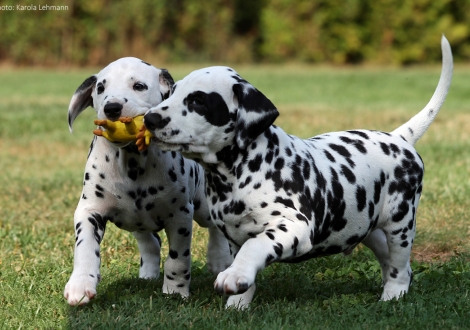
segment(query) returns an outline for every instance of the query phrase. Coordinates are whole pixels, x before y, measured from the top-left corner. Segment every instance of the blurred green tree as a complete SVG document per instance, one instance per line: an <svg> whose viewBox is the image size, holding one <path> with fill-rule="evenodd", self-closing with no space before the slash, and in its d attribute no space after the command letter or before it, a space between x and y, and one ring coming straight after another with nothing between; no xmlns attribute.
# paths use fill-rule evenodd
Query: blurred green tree
<svg viewBox="0 0 470 330"><path fill-rule="evenodd" d="M456 62L470 59L470 2L455 0L304 0L207 0L203 1L179 0L90 1L86 0L37 0L34 9L19 8L16 0L0 0L0 61L23 65L102 65L124 56L135 56L165 62L296 62L346 64L365 63L405 64L440 61L439 38L443 32L452 44ZM45 5L49 6L46 11L39 8ZM56 11L53 6L63 8Z"/></svg>

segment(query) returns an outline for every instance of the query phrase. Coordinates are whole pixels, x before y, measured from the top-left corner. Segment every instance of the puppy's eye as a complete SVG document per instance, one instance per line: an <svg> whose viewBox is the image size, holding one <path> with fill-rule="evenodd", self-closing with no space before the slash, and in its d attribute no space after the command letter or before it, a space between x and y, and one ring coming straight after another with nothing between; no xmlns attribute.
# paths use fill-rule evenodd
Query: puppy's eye
<svg viewBox="0 0 470 330"><path fill-rule="evenodd" d="M105 89L103 84L101 83L100 82L97 86L97 94L99 94L103 93Z"/></svg>
<svg viewBox="0 0 470 330"><path fill-rule="evenodd" d="M143 83L138 82L133 85L133 89L140 92L148 89L147 85Z"/></svg>
<svg viewBox="0 0 470 330"><path fill-rule="evenodd" d="M190 105L197 106L202 106L204 105L202 101L203 100L201 100L197 98L196 98L192 100L191 99Z"/></svg>

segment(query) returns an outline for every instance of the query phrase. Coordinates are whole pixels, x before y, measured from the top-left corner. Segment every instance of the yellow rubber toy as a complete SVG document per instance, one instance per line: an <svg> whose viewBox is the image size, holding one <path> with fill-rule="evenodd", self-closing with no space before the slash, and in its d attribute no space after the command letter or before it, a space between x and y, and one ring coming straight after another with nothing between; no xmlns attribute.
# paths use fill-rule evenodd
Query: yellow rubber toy
<svg viewBox="0 0 470 330"><path fill-rule="evenodd" d="M122 117L117 120L119 121L101 120L94 120L94 124L106 130L96 129L92 132L97 136L101 136L112 142L129 142L136 141L139 150L145 150L150 143L152 135L145 127L143 123L143 114L142 116L130 117ZM140 134L139 138L136 136Z"/></svg>
<svg viewBox="0 0 470 330"><path fill-rule="evenodd" d="M138 148L139 151L143 151L147 149L153 135L151 132L146 129L145 125L143 125L140 130L140 131L137 135L137 139L136 144Z"/></svg>

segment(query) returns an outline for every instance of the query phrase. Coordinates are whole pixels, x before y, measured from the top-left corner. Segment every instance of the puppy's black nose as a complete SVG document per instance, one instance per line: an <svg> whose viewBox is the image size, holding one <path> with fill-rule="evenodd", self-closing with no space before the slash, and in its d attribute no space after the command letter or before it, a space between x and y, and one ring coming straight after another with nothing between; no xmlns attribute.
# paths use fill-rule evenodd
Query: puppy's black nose
<svg viewBox="0 0 470 330"><path fill-rule="evenodd" d="M107 117L111 120L115 120L119 119L120 116L121 118L121 114L123 106L123 105L119 103L109 103L104 106L104 112Z"/></svg>
<svg viewBox="0 0 470 330"><path fill-rule="evenodd" d="M171 118L169 117L163 118L160 114L156 113L149 113L144 116L144 123L147 129L152 130L160 129L165 127L171 120Z"/></svg>

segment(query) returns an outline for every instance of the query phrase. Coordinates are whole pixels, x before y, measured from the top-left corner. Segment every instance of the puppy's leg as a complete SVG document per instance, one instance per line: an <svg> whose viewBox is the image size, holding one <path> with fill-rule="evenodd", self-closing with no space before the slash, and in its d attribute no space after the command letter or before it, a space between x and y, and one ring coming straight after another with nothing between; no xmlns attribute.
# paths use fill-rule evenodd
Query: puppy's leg
<svg viewBox="0 0 470 330"><path fill-rule="evenodd" d="M384 280L385 285L381 299L385 301L400 297L407 292L412 279L412 271L410 265L410 258L411 250L414 239L416 226L415 223L415 218L419 196L417 196L415 204L410 203L409 210L401 221L388 221L389 228L384 227L387 239L389 250L389 256L390 264Z"/></svg>
<svg viewBox="0 0 470 330"><path fill-rule="evenodd" d="M169 221L165 229L169 243L169 255L166 260L164 266L164 274L163 293L168 294L179 294L183 297L189 297L189 287L191 275L191 252L192 224L193 208L189 203L180 209L184 210L174 215L175 221ZM175 219L180 219L179 221Z"/></svg>
<svg viewBox="0 0 470 330"><path fill-rule="evenodd" d="M254 294L256 290L256 285L254 282L248 289L247 291L241 294L228 296L229 297L226 304L226 308L230 308L231 307L235 308L239 310L244 310L248 308L250 303L253 299Z"/></svg>
<svg viewBox="0 0 470 330"><path fill-rule="evenodd" d="M276 261L298 256L308 253L312 248L310 237L311 230L304 222L290 221L284 218L276 221L271 221L264 231L260 233L254 238L249 239L242 245L230 267L219 274L214 284L215 289L220 293L231 295L238 294L243 294L242 296L230 298L227 302L227 307L246 308L251 301L255 290L254 286L254 282L257 272L263 269L268 265Z"/></svg>
<svg viewBox="0 0 470 330"><path fill-rule="evenodd" d="M386 280L390 262L389 257L389 250L388 245L387 238L384 232L380 229L376 229L369 234L362 242L367 247L372 250L378 261L381 267L382 273L382 280L384 285Z"/></svg>
<svg viewBox="0 0 470 330"><path fill-rule="evenodd" d="M204 184L200 184L196 198L194 199L194 203L199 205L198 209L194 211L194 219L202 228L208 228L209 237L206 256L208 269L215 275L226 269L231 264L233 260L230 254L229 243L223 234L215 225L211 220L210 213L206 200ZM199 171L197 165L193 171L197 174Z"/></svg>
<svg viewBox="0 0 470 330"><path fill-rule="evenodd" d="M137 241L139 250L141 255L141 260L139 274L139 278L150 279L158 279L160 272L160 252L161 244L158 235L148 232L141 233L137 232L132 232Z"/></svg>
<svg viewBox="0 0 470 330"><path fill-rule="evenodd" d="M91 211L84 208L78 208L75 212L74 218L76 242L74 252L74 266L72 274L68 282L65 287L64 296L70 305L82 305L88 303L96 294L96 287L101 278L100 273L100 244L104 235L106 222L100 214Z"/></svg>
<svg viewBox="0 0 470 330"><path fill-rule="evenodd" d="M254 282L248 289L247 291L241 294L231 295L227 298L226 307L228 308L232 307L240 310L244 310L248 308L251 301L252 301L256 289L256 285ZM239 248L233 244L229 244L229 257L232 263L233 262L234 256L238 254Z"/></svg>
<svg viewBox="0 0 470 330"><path fill-rule="evenodd" d="M209 235L209 240L207 249L207 264L209 271L216 275L225 270L233 262L232 258L230 254L229 246L227 240L221 232L215 227L208 227Z"/></svg>

